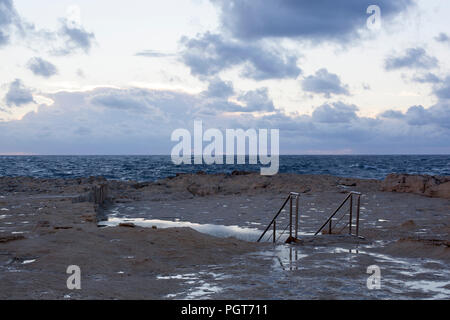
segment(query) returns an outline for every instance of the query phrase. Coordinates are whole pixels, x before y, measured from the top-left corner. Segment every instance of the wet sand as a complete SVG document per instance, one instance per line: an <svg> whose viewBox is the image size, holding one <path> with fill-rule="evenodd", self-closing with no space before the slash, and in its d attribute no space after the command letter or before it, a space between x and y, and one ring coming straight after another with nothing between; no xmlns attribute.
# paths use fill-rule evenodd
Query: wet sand
<svg viewBox="0 0 450 320"><path fill-rule="evenodd" d="M0 299L326 299L450 299L450 250L449 246L450 216L450 202L442 191L428 193L439 197L429 197L409 189L404 192L386 192L382 181L350 179L326 176L283 174L271 177L243 173L208 175L182 175L152 183L107 181L99 178L63 180L52 180L25 178L0 178ZM300 221L301 243L291 245L252 242L270 221L290 191L300 192ZM363 239L346 235L347 228L341 234L310 236L319 228L350 190L362 193L360 234ZM108 184L108 200L103 210L84 197L94 185ZM70 264L81 267L81 290L68 290L66 269ZM381 290L369 290L366 285L369 265L378 265L381 270ZM185 226L187 221L190 228L162 228L165 221L171 226ZM124 226L98 227L98 224L115 225L120 223ZM163 220L157 229L150 227L157 225L156 220ZM287 211L280 218L288 219Z"/></svg>

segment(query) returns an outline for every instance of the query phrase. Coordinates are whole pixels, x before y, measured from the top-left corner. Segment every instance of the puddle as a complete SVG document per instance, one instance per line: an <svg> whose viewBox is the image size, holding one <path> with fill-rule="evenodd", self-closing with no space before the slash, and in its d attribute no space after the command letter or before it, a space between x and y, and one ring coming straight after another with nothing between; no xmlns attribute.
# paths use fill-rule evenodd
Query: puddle
<svg viewBox="0 0 450 320"><path fill-rule="evenodd" d="M184 300L199 299L203 299L207 298L212 294L218 293L222 291L222 288L215 283L211 283L211 281L218 281L223 280L228 277L221 273L206 272L202 271L204 272L183 274L164 276L157 276L157 280L179 280L184 282L188 289L184 291L177 293L167 294L164 298L186 299Z"/></svg>
<svg viewBox="0 0 450 320"><path fill-rule="evenodd" d="M234 237L241 240L250 241L256 241L263 231L255 228L250 228L235 226L230 226L210 224L203 224L181 221L173 221L154 219L149 220L141 218L129 219L124 219L111 217L106 221L100 222L98 226L116 226L124 222L131 222L138 226L151 228L151 227L155 226L162 229L167 228L184 227L191 228L199 232L222 238L230 237Z"/></svg>
<svg viewBox="0 0 450 320"><path fill-rule="evenodd" d="M423 280L421 281L410 281L406 282L406 284L410 289L417 290L421 290L428 293L434 294L435 295L431 298L433 299L447 299L450 295L450 289L444 288L449 285L450 285L450 281L429 281Z"/></svg>

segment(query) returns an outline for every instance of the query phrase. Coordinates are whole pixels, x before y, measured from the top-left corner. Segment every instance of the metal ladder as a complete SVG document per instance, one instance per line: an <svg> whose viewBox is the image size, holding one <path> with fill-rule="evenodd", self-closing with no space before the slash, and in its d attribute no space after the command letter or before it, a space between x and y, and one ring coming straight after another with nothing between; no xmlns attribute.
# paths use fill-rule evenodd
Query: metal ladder
<svg viewBox="0 0 450 320"><path fill-rule="evenodd" d="M359 236L359 229L360 207L360 203L361 193L357 192L351 191L334 212L318 230L315 235L319 234L328 223L328 234L332 234L333 224L332 226L333 218L345 204L349 201L349 220L347 224L339 231L342 231L348 224L349 228L349 235L354 235L352 234L353 214L353 196L357 196L357 200L356 223L356 232L355 236ZM335 223L334 228L339 223L346 214L345 214Z"/></svg>
<svg viewBox="0 0 450 320"><path fill-rule="evenodd" d="M273 233L272 240L274 244L284 233L289 226L289 236L285 242L289 243L298 241L299 221L299 202L300 194L295 192L290 192L283 204L257 241L260 242L273 225ZM359 236L360 201L361 193L357 192L351 191L337 208L317 231L314 235L318 235L328 224L328 234L332 234L332 231L347 214L346 212L333 226L333 219L344 205L349 201L349 220L347 223L339 232L349 226L349 235ZM289 218L289 222L277 239L277 223L276 219L279 217L288 202L290 203ZM352 234L353 216L353 197L357 195L356 218L356 225L355 234ZM294 217L294 207L293 203L295 199L295 222L293 221Z"/></svg>
<svg viewBox="0 0 450 320"><path fill-rule="evenodd" d="M276 220L286 206L288 202L290 203L289 218L289 222L283 232L278 238L286 231L287 227L289 227L289 234L288 241L295 241L298 235L299 215L299 200L300 194L295 192L290 192L288 196L279 210L257 241L260 242L273 224L273 242L274 244L277 240L276 232L277 230L276 224L277 226ZM295 237L293 237L293 201L295 198Z"/></svg>

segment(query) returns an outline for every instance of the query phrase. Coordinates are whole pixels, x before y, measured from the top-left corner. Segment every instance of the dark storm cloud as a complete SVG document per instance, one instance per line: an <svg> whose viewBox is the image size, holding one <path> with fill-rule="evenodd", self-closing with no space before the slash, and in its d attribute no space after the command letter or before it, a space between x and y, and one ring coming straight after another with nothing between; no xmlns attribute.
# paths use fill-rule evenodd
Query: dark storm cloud
<svg viewBox="0 0 450 320"><path fill-rule="evenodd" d="M297 59L294 55L284 54L278 50L271 48L266 48L259 44L255 44L232 40L225 40L223 36L207 32L194 38L188 38L184 37L181 41L184 47L182 54L182 61L190 68L192 75L203 76L213 76L224 70L237 66L244 65L242 76L256 80L291 78L295 78L301 73L301 69L296 65Z"/></svg>
<svg viewBox="0 0 450 320"><path fill-rule="evenodd" d="M48 78L58 73L56 66L49 62L39 57L35 57L31 59L30 59L27 65L30 70L36 75Z"/></svg>
<svg viewBox="0 0 450 320"><path fill-rule="evenodd" d="M388 71L405 68L424 69L434 68L438 65L438 61L435 57L429 56L423 48L418 47L407 49L403 55L397 56L391 56L385 59L385 69Z"/></svg>
<svg viewBox="0 0 450 320"><path fill-rule="evenodd" d="M28 88L25 87L23 83L20 79L16 79L16 80L12 82L9 86L9 89L5 97L5 99L6 105L11 106L22 106L22 105L34 102L33 96L32 95L32 91Z"/></svg>
<svg viewBox="0 0 450 320"><path fill-rule="evenodd" d="M314 75L307 76L301 82L303 90L309 92L322 94L328 98L333 94L340 95L349 95L348 87L342 84L340 78L336 74L330 73L325 69L323 68L317 71Z"/></svg>
<svg viewBox="0 0 450 320"><path fill-rule="evenodd" d="M369 5L375 4L379 6L384 20L389 19L404 11L415 3L411 0L380 0L376 1L354 0L339 1L333 0L274 0L270 1L260 0L210 0L221 9L221 21L224 28L237 38L246 39L260 39L270 37L286 37L304 39L319 42L324 40L339 41L346 41L358 37L358 31L366 26L367 15L366 11Z"/></svg>

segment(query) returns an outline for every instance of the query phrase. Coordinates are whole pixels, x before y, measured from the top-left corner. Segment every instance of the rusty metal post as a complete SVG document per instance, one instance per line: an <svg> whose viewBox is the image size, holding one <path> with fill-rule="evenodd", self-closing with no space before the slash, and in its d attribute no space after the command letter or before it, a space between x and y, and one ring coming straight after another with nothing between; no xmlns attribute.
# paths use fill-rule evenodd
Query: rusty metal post
<svg viewBox="0 0 450 320"><path fill-rule="evenodd" d="M292 214L293 206L292 195L290 195L290 213L289 230L289 235L292 239Z"/></svg>
<svg viewBox="0 0 450 320"><path fill-rule="evenodd" d="M351 236L352 232L352 220L353 204L353 194L351 194L351 196L349 200L350 200L349 205L350 203L349 212L349 233Z"/></svg>
<svg viewBox="0 0 450 320"><path fill-rule="evenodd" d="M296 219L295 224L296 222L295 231L295 236L296 240L298 237L299 221L299 197L297 194L296 199Z"/></svg>
<svg viewBox="0 0 450 320"><path fill-rule="evenodd" d="M332 230L332 219L330 219L329 224L329 229L328 232L329 230L328 234L331 234Z"/></svg>
<svg viewBox="0 0 450 320"><path fill-rule="evenodd" d="M359 226L360 210L360 201L361 195L358 195L357 204L356 222L356 236L359 236Z"/></svg>
<svg viewBox="0 0 450 320"><path fill-rule="evenodd" d="M273 243L277 242L276 241L276 220L274 220L273 225Z"/></svg>
<svg viewBox="0 0 450 320"><path fill-rule="evenodd" d="M294 270L293 269L292 264L292 252L293 248L291 246L290 248L289 255L289 259L290 271Z"/></svg>

